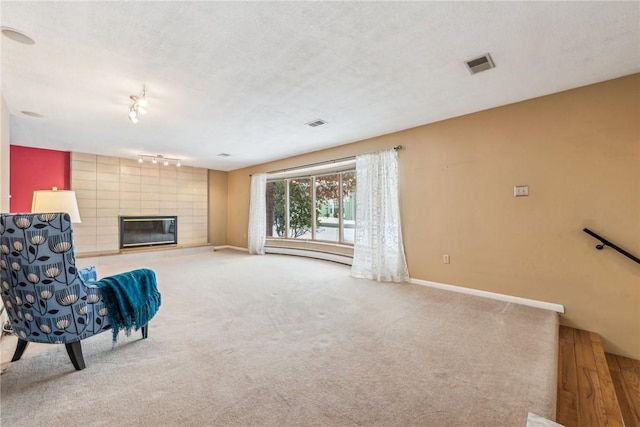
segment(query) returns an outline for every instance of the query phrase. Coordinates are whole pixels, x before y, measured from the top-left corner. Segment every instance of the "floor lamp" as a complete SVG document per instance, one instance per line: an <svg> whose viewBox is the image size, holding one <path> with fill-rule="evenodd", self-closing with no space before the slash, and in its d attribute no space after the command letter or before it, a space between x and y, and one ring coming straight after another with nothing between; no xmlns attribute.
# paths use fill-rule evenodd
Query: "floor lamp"
<svg viewBox="0 0 640 427"><path fill-rule="evenodd" d="M37 190L33 192L32 206L31 213L54 213L63 212L69 214L72 223L81 223L81 221L76 196L74 191L64 190L59 190L55 187L51 190Z"/></svg>

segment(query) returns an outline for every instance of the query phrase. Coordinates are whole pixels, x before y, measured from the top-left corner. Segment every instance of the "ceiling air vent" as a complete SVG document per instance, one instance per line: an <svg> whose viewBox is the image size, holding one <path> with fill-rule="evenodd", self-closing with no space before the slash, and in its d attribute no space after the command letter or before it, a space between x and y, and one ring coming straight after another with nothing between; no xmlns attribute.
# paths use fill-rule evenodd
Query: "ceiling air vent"
<svg viewBox="0 0 640 427"><path fill-rule="evenodd" d="M223 157L228 157L231 155L227 153L220 153L216 156Z"/></svg>
<svg viewBox="0 0 640 427"><path fill-rule="evenodd" d="M489 53L482 56L465 62L466 65L471 75L496 67Z"/></svg>
<svg viewBox="0 0 640 427"><path fill-rule="evenodd" d="M308 123L305 124L311 127L316 127L327 124L327 122L323 120L319 119Z"/></svg>

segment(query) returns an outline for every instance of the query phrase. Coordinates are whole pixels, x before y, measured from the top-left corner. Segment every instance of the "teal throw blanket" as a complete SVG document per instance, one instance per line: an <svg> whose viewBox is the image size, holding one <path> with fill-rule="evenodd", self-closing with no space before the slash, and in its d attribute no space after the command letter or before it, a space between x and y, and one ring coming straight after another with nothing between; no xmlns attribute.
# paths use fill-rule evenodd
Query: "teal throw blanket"
<svg viewBox="0 0 640 427"><path fill-rule="evenodd" d="M108 315L113 331L113 340L116 341L119 330L124 329L128 337L134 327L136 331L147 324L155 314L161 305L161 296L157 289L156 274L150 269L138 269L101 279L94 284L101 288L102 297L108 311Z"/></svg>

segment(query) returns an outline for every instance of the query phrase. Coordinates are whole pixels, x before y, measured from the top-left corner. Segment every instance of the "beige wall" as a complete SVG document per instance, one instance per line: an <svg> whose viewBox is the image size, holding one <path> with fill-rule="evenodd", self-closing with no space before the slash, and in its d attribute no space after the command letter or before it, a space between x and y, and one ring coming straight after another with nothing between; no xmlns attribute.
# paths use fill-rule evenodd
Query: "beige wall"
<svg viewBox="0 0 640 427"><path fill-rule="evenodd" d="M562 304L566 310L561 323L601 333L607 351L640 359L640 266L610 249L598 251L593 248L597 242L581 231L588 227L635 254L640 254L640 74L631 76L473 114L290 159L230 172L228 176L228 244L245 247L249 205L249 174L300 165L402 145L406 148L400 152L400 185L404 242L411 277ZM513 185L529 184L530 197L513 198ZM441 256L450 254L451 264L443 264Z"/></svg>
<svg viewBox="0 0 640 427"><path fill-rule="evenodd" d="M227 244L227 207L228 195L227 186L228 188L227 172L209 170L208 174L209 190L209 243L220 246Z"/></svg>
<svg viewBox="0 0 640 427"><path fill-rule="evenodd" d="M74 226L74 241L78 254L119 250L119 215L178 215L178 244L185 245L207 243L208 197L207 169L200 168L167 166L147 162L140 163L136 160L79 153L71 153L71 188L76 192L82 223Z"/></svg>
<svg viewBox="0 0 640 427"><path fill-rule="evenodd" d="M0 106L1 124L0 147L0 212L9 212L9 199L10 177L10 114L4 98L0 95L1 102Z"/></svg>

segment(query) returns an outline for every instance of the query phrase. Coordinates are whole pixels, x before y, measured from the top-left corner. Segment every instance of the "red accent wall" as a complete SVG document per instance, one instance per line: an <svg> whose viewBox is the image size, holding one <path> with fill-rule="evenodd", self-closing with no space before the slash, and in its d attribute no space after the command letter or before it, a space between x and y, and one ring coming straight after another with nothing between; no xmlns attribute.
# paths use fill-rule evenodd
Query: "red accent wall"
<svg viewBox="0 0 640 427"><path fill-rule="evenodd" d="M10 212L31 212L33 190L49 190L54 186L62 190L70 190L70 153L61 151L10 145Z"/></svg>

